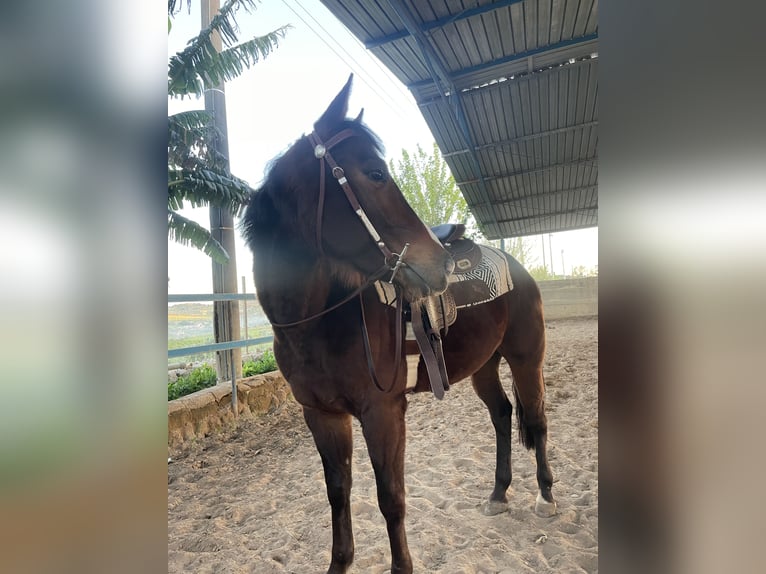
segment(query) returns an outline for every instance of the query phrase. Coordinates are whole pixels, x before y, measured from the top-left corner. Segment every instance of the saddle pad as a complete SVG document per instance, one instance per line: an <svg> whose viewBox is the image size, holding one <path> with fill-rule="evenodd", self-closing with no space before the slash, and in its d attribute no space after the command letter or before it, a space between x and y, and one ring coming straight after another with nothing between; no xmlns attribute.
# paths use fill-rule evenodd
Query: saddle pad
<svg viewBox="0 0 766 574"><path fill-rule="evenodd" d="M488 302L504 294L513 289L513 285L505 254L498 249L484 245L480 245L482 256L481 263L473 270L463 274L456 274L450 275L447 293L453 295L456 308L467 307ZM395 305L396 295L393 285L386 282L377 281L374 285L382 303L393 306Z"/></svg>
<svg viewBox="0 0 766 574"><path fill-rule="evenodd" d="M454 297L457 308L472 306L488 302L508 292L513 289L513 285L505 254L500 250L490 246L480 245L482 260L476 268L469 272L450 275L448 290Z"/></svg>

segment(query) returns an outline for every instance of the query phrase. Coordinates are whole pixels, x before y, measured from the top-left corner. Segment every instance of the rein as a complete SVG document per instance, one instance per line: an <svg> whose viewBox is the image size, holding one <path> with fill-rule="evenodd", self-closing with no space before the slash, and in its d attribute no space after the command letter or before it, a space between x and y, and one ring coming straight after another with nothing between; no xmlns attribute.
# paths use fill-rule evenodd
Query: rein
<svg viewBox="0 0 766 574"><path fill-rule="evenodd" d="M383 266L376 272L372 275L361 285L340 301L334 304L330 307L320 312L300 320L286 323L271 323L273 327L282 328L288 328L293 327L310 322L323 316L335 310L349 302L352 299L361 294L364 290L383 277L391 269L387 266Z"/></svg>

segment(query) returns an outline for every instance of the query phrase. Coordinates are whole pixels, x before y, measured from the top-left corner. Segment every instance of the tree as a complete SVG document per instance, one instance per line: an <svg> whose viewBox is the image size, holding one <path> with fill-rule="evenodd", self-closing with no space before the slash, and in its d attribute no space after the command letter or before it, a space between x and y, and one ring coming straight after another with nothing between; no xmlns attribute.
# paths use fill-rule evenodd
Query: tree
<svg viewBox="0 0 766 574"><path fill-rule="evenodd" d="M571 273L571 277L576 278L591 277L598 276L598 265L594 268L587 268L583 265L579 265L572 268Z"/></svg>
<svg viewBox="0 0 766 574"><path fill-rule="evenodd" d="M508 253L524 266L531 262L532 249L532 245L526 241L523 237L515 237L505 240L505 251Z"/></svg>
<svg viewBox="0 0 766 574"><path fill-rule="evenodd" d="M467 230L466 235L475 241L489 244L499 248L500 240L489 241L482 233L468 207L435 141L433 147L433 154L429 155L418 145L414 155L402 149L402 157L396 164L392 159L388 165L392 175L409 203L417 214L426 225L433 226L449 222L466 224ZM524 265L530 262L532 247L522 236L505 240L505 251Z"/></svg>
<svg viewBox="0 0 766 574"><path fill-rule="evenodd" d="M467 205L446 163L443 159L435 141L433 147L433 154L429 155L418 145L414 155L402 149L402 157L396 164L392 159L388 165L392 175L409 203L417 214L426 225L433 226L447 222L460 223L467 223L470 215Z"/></svg>
<svg viewBox="0 0 766 574"><path fill-rule="evenodd" d="M252 190L248 183L232 174L229 169L228 159L217 151L216 141L221 135L214 125L214 117L206 111L189 111L168 116L168 237L180 243L200 249L219 263L227 263L229 254L206 228L176 212L187 203L194 207L209 206L217 207L238 215ZM170 58L168 66L168 96L172 98L199 97L209 88L235 78L275 50L290 26L283 26L268 34L237 44L237 28L235 13L241 8L248 12L256 8L255 0L228 0L211 21L210 25L189 41L185 49ZM170 30L172 17L180 10L183 0L168 0L168 25ZM213 34L219 34L225 48L219 52L213 45ZM191 0L185 2L190 9Z"/></svg>
<svg viewBox="0 0 766 574"><path fill-rule="evenodd" d="M546 266L538 265L539 266L532 267L528 269L531 276L537 281L543 281L552 280L556 279L556 276L552 274Z"/></svg>

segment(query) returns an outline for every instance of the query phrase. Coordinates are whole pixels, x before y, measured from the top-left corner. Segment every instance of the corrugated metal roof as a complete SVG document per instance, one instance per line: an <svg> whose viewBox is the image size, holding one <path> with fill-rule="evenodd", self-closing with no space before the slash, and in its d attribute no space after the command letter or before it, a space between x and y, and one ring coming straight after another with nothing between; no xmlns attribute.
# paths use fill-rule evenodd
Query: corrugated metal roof
<svg viewBox="0 0 766 574"><path fill-rule="evenodd" d="M598 194L597 144L598 140L598 0L502 0L497 2L458 0L322 0L329 10L381 60L413 94L469 206L488 238L512 237L597 226Z"/></svg>

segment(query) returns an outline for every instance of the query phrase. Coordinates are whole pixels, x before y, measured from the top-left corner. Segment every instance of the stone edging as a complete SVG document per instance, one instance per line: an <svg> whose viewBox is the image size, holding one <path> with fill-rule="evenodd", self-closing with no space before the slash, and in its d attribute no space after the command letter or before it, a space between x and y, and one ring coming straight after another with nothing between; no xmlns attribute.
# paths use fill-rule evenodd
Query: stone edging
<svg viewBox="0 0 766 574"><path fill-rule="evenodd" d="M209 435L211 431L221 427L227 422L235 421L231 407L231 382L226 382L168 402L168 447L177 447L187 440ZM286 402L291 395L288 384L279 370L239 380L237 384L238 413L240 417L266 414Z"/></svg>

